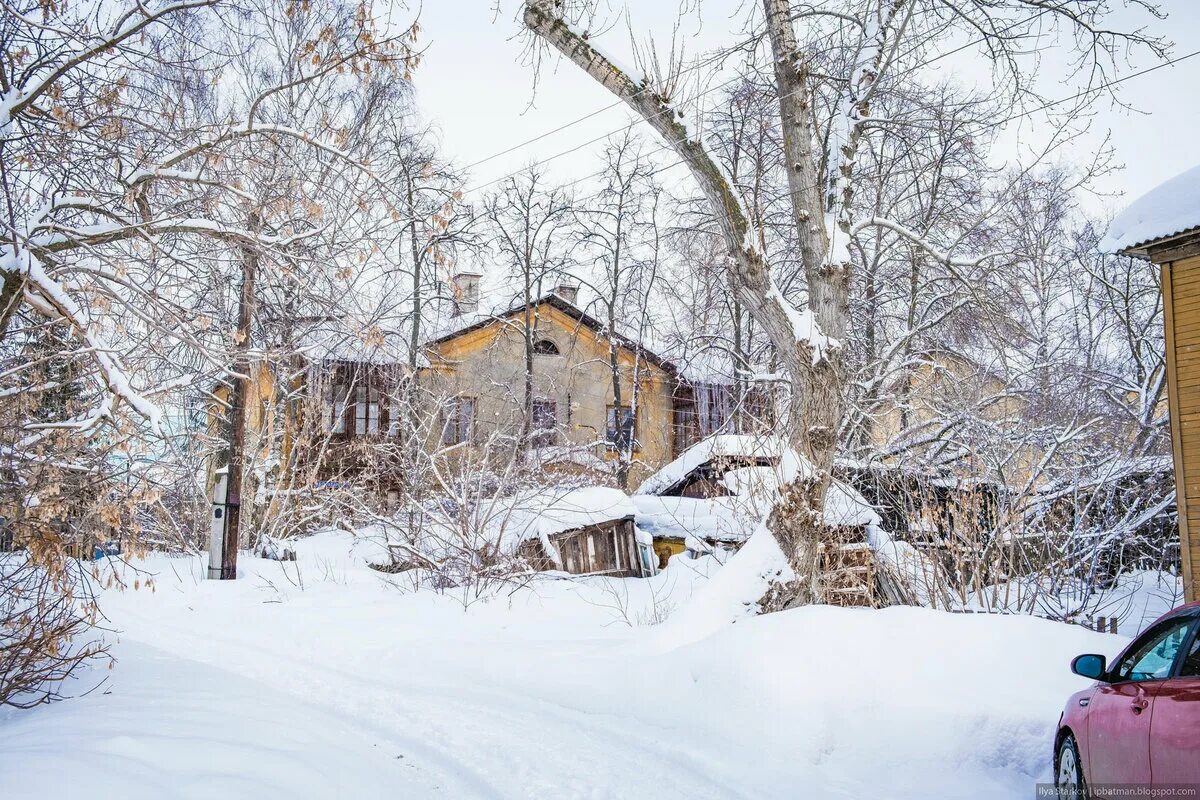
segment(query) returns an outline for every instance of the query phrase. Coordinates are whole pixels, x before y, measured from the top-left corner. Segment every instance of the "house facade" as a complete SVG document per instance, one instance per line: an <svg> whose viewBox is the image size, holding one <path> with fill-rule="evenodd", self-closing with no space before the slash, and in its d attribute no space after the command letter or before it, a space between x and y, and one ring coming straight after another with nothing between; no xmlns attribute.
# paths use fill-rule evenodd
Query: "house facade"
<svg viewBox="0 0 1200 800"><path fill-rule="evenodd" d="M1159 270L1163 303L1166 364L1182 569L1185 598L1190 601L1200 600L1200 166L1170 180L1138 200L1115 218L1101 246L1106 250L1149 261Z"/></svg>
<svg viewBox="0 0 1200 800"><path fill-rule="evenodd" d="M523 305L464 324L424 345L428 365L418 376L423 392L442 405L443 423L434 429L443 446L475 446L528 434L530 450L545 463L581 469L609 470L628 441L632 443L631 479L635 482L671 459L675 440L676 418L674 398L680 382L676 367L636 342L607 332L603 324L557 293L546 294L528 307ZM532 375L532 419L526 420L526 371ZM611 368L610 343L616 349L617 381ZM533 342L531 358L526 355L526 328Z"/></svg>
<svg viewBox="0 0 1200 800"><path fill-rule="evenodd" d="M627 481L630 488L699 440L735 428L760 430L768 426L773 413L767 393L712 380L696 381L642 343L615 333L565 296L569 289L547 293L530 303L479 315L474 297L461 302L452 327L424 343L415 375L402 360L401 347L392 342L361 347L341 323L313 340L302 365L255 365L248 429L253 451L300 469L317 480L351 482L367 471L386 484L387 465L369 463L375 445L398 440L403 424L427 438L428 451L445 453L449 459L466 452L525 450L531 459L554 471L587 472L598 482L614 482L621 453L630 452ZM218 434L229 387L217 386L209 426ZM401 412L402 387L416 385L415 408ZM455 295L470 296L470 277L455 281ZM531 414L526 412L526 371L532 375ZM287 388L279 384L276 373L295 376ZM615 382L609 348L615 349L618 378ZM526 328L533 344L531 357L526 357ZM414 410L423 420L406 419Z"/></svg>

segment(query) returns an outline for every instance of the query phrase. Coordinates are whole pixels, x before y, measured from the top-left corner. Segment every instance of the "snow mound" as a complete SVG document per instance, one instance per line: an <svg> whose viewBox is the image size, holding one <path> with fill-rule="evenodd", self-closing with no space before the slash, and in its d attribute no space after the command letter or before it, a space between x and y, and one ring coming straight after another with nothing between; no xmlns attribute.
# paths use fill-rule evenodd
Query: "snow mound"
<svg viewBox="0 0 1200 800"><path fill-rule="evenodd" d="M322 706L319 699L287 693L270 685L143 644L124 642L117 649L119 664L104 690L0 721L5 745L0 751L0 796L11 800L80 796L134 800L196 800L214 797L284 800L293 798L434 796L438 787L432 776L412 767L420 746L399 736L382 736L350 714Z"/></svg>
<svg viewBox="0 0 1200 800"><path fill-rule="evenodd" d="M759 609L757 602L766 592L772 583L789 581L795 577L775 539L765 527L760 526L736 555L732 558L705 583L696 589L688 602L659 627L660 641L674 645L697 640L725 627L730 623L755 615Z"/></svg>
<svg viewBox="0 0 1200 800"><path fill-rule="evenodd" d="M921 608L851 609L817 606L754 618L753 603L783 559L771 537L757 534L723 567L712 557L673 560L666 570L649 579L579 578L508 587L491 597L409 588L362 565L371 555L348 533L331 532L296 541L297 563L242 557L239 581L204 581L204 557L151 555L135 565L156 575L156 592L106 590L100 603L119 634L118 662L103 691L30 711L0 711L0 798L112 797L163 800L206 798L548 797L777 798L785 797L997 800L1028 795L1034 782L1048 780L1054 725L1068 695L1088 683L1069 672L1070 657L1087 651L1114 655L1129 639L1029 617L943 613Z"/></svg>
<svg viewBox="0 0 1200 800"><path fill-rule="evenodd" d="M1099 246L1102 252L1119 252L1147 242L1168 237L1200 227L1200 165L1165 182L1141 197L1115 217Z"/></svg>

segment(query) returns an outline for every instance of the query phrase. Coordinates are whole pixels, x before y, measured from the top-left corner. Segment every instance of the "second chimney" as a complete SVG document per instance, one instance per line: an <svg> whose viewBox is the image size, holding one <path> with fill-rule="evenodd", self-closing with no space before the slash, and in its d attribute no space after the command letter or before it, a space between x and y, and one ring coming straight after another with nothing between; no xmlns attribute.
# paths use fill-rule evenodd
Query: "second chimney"
<svg viewBox="0 0 1200 800"><path fill-rule="evenodd" d="M479 284L481 276L477 273L461 272L451 277L451 286L454 299L454 308L456 316L477 312L479 305Z"/></svg>
<svg viewBox="0 0 1200 800"><path fill-rule="evenodd" d="M578 300L578 294L579 288L576 284L566 281L562 281L553 289L554 293L571 304L576 304Z"/></svg>

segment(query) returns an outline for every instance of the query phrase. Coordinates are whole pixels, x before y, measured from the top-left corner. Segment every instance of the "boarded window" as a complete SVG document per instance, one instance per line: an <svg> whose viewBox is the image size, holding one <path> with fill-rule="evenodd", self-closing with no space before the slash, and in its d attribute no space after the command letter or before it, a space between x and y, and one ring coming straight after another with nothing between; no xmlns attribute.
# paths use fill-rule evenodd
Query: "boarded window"
<svg viewBox="0 0 1200 800"><path fill-rule="evenodd" d="M443 445L451 445L463 443L470 441L474 423L475 411L475 399L470 397L457 397L449 400L443 410L443 417L442 440Z"/></svg>
<svg viewBox="0 0 1200 800"><path fill-rule="evenodd" d="M629 406L608 406L608 412L606 430L606 442L610 447L623 450L630 449L637 449L635 412Z"/></svg>
<svg viewBox="0 0 1200 800"><path fill-rule="evenodd" d="M546 447L556 444L557 438L557 409L556 402L543 400L534 402L532 408L531 447Z"/></svg>

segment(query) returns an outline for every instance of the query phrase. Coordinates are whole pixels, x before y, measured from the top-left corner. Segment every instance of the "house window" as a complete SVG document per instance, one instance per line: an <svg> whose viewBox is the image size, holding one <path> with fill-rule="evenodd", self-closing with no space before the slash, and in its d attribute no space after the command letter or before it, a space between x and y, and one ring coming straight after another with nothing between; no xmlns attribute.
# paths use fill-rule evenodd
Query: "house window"
<svg viewBox="0 0 1200 800"><path fill-rule="evenodd" d="M475 399L468 397L459 397L449 400L443 410L442 445L451 445L464 443L470 440L474 422L475 412Z"/></svg>
<svg viewBox="0 0 1200 800"><path fill-rule="evenodd" d="M608 410L606 430L606 441L609 446L615 449L631 449L637 447L635 415L634 411L628 406L609 406Z"/></svg>
<svg viewBox="0 0 1200 800"><path fill-rule="evenodd" d="M557 438L557 415L556 402L543 400L533 402L532 410L531 447L546 447L556 444Z"/></svg>
<svg viewBox="0 0 1200 800"><path fill-rule="evenodd" d="M698 406L700 437L707 437L724 429L730 419L733 405L733 387L722 384L698 384L695 389Z"/></svg>
<svg viewBox="0 0 1200 800"><path fill-rule="evenodd" d="M373 389L368 382L357 386L355 393L355 435L375 434L379 433L380 405L378 391Z"/></svg>
<svg viewBox="0 0 1200 800"><path fill-rule="evenodd" d="M557 345L552 341L548 339L538 339L533 346L533 351L536 355L547 356L556 356L560 355L560 351Z"/></svg>
<svg viewBox="0 0 1200 800"><path fill-rule="evenodd" d="M330 416L328 423L328 430L335 434L345 434L347 418L353 385L340 370L335 370L332 380L331 393Z"/></svg>

